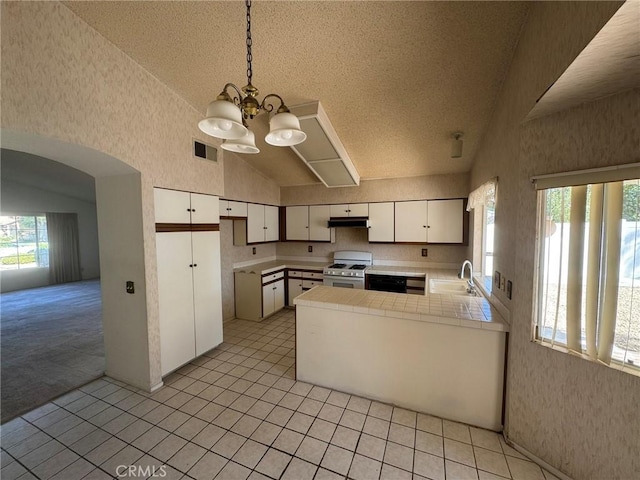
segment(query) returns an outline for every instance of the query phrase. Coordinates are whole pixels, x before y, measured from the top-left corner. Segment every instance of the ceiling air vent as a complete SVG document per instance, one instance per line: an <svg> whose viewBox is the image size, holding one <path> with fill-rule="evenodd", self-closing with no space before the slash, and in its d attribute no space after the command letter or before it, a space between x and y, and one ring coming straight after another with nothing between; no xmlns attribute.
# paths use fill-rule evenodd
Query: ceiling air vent
<svg viewBox="0 0 640 480"><path fill-rule="evenodd" d="M319 101L291 107L290 111L299 118L301 128L307 135L307 139L300 144L290 147L309 167L322 182L328 187L336 187L355 186L359 185L360 177L350 158L332 126L326 114Z"/></svg>
<svg viewBox="0 0 640 480"><path fill-rule="evenodd" d="M193 140L193 152L195 157L212 161L217 162L217 149L211 145L205 144L197 140Z"/></svg>

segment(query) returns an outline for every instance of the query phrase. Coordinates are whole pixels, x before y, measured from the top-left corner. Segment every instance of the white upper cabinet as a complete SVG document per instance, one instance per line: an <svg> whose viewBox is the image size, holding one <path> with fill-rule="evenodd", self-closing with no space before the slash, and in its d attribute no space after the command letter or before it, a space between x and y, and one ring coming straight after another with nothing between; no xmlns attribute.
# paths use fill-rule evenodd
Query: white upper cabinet
<svg viewBox="0 0 640 480"><path fill-rule="evenodd" d="M265 212L265 218L264 222L265 228L265 234L264 241L268 242L273 241L279 241L279 211L278 207L266 205L264 206Z"/></svg>
<svg viewBox="0 0 640 480"><path fill-rule="evenodd" d="M286 209L286 240L309 240L309 206L288 206Z"/></svg>
<svg viewBox="0 0 640 480"><path fill-rule="evenodd" d="M328 222L330 215L330 206L326 205L313 205L311 206L290 206L286 207L286 240L309 241L331 241L332 237L332 230L328 226Z"/></svg>
<svg viewBox="0 0 640 480"><path fill-rule="evenodd" d="M247 203L229 200L220 200L219 207L220 217L226 217L247 218Z"/></svg>
<svg viewBox="0 0 640 480"><path fill-rule="evenodd" d="M449 200L432 200L428 201L428 224L427 243L463 243L463 236L464 204L463 199L453 199Z"/></svg>
<svg viewBox="0 0 640 480"><path fill-rule="evenodd" d="M415 201L395 202L395 242L410 242L427 243L427 200Z"/></svg>
<svg viewBox="0 0 640 480"><path fill-rule="evenodd" d="M327 205L313 205L309 207L309 240L314 241L332 241L332 234L334 230L328 227L328 223L330 216L330 207Z"/></svg>
<svg viewBox="0 0 640 480"><path fill-rule="evenodd" d="M447 199L441 200L395 202L395 242L430 243L463 243L463 230L464 214L463 209L464 199Z"/></svg>
<svg viewBox="0 0 640 480"><path fill-rule="evenodd" d="M219 223L219 200L217 196L201 194L158 188L154 188L155 218L155 223L175 223L186 224L190 223L203 224L214 224Z"/></svg>
<svg viewBox="0 0 640 480"><path fill-rule="evenodd" d="M191 208L190 193L181 191L171 190L158 188L154 188L155 218L155 223L191 223Z"/></svg>
<svg viewBox="0 0 640 480"><path fill-rule="evenodd" d="M330 217L367 217L369 214L369 203L360 203L356 204L348 204L330 205Z"/></svg>
<svg viewBox="0 0 640 480"><path fill-rule="evenodd" d="M215 224L219 223L219 198L215 196L193 193L190 194L191 223L198 224Z"/></svg>
<svg viewBox="0 0 640 480"><path fill-rule="evenodd" d="M369 203L369 223L368 238L369 242L394 242L395 238L394 217L394 202L385 202L381 203Z"/></svg>
<svg viewBox="0 0 640 480"><path fill-rule="evenodd" d="M256 243L263 242L278 241L279 237L279 218L278 207L258 204L248 204L247 227L247 243Z"/></svg>
<svg viewBox="0 0 640 480"><path fill-rule="evenodd" d="M248 204L247 229L247 243L265 242L264 210L264 205L254 204Z"/></svg>

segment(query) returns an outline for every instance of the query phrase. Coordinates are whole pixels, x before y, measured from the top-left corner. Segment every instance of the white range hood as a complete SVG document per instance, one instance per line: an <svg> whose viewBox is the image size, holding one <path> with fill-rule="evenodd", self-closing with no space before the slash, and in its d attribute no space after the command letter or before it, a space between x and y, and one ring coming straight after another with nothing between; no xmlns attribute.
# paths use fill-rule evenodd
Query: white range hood
<svg viewBox="0 0 640 480"><path fill-rule="evenodd" d="M328 187L335 187L358 186L361 178L332 126L326 114L319 101L309 103L290 107L290 111L299 118L301 128L307 135L307 139L300 144L290 147L309 167L322 182Z"/></svg>

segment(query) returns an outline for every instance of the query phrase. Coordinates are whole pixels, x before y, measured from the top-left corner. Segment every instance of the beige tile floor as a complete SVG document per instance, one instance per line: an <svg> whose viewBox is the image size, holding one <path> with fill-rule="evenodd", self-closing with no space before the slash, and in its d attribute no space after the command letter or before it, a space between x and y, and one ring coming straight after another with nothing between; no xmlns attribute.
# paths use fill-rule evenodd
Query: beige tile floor
<svg viewBox="0 0 640 480"><path fill-rule="evenodd" d="M355 480L414 479L547 480L556 478L509 447L496 433L387 405L294 380L294 313L288 309L260 323L235 320L225 325L225 343L166 378L164 387L151 395L104 376L2 426L1 435L1 479L53 479L60 480L118 478L211 479L275 479L292 480L349 478Z"/></svg>

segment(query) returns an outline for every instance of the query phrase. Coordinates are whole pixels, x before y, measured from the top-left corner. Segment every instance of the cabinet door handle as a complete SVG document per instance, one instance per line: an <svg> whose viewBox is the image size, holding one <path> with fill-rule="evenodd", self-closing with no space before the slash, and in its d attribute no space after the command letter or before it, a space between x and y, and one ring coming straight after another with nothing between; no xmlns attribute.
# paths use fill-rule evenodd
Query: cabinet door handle
<svg viewBox="0 0 640 480"><path fill-rule="evenodd" d="M423 225L423 228L427 228L427 226L425 225Z"/></svg>
<svg viewBox="0 0 640 480"><path fill-rule="evenodd" d="M427 226L427 228L430 228L430 226Z"/></svg>
<svg viewBox="0 0 640 480"><path fill-rule="evenodd" d="M196 210L195 209L191 209L191 212L196 212Z"/></svg>
<svg viewBox="0 0 640 480"><path fill-rule="evenodd" d="M192 268L193 268L193 264L190 264L189 267Z"/></svg>
<svg viewBox="0 0 640 480"><path fill-rule="evenodd" d="M187 208L187 211L189 212L192 210L189 208Z"/></svg>
<svg viewBox="0 0 640 480"><path fill-rule="evenodd" d="M197 264L193 264L193 267L197 267L198 265Z"/></svg>

